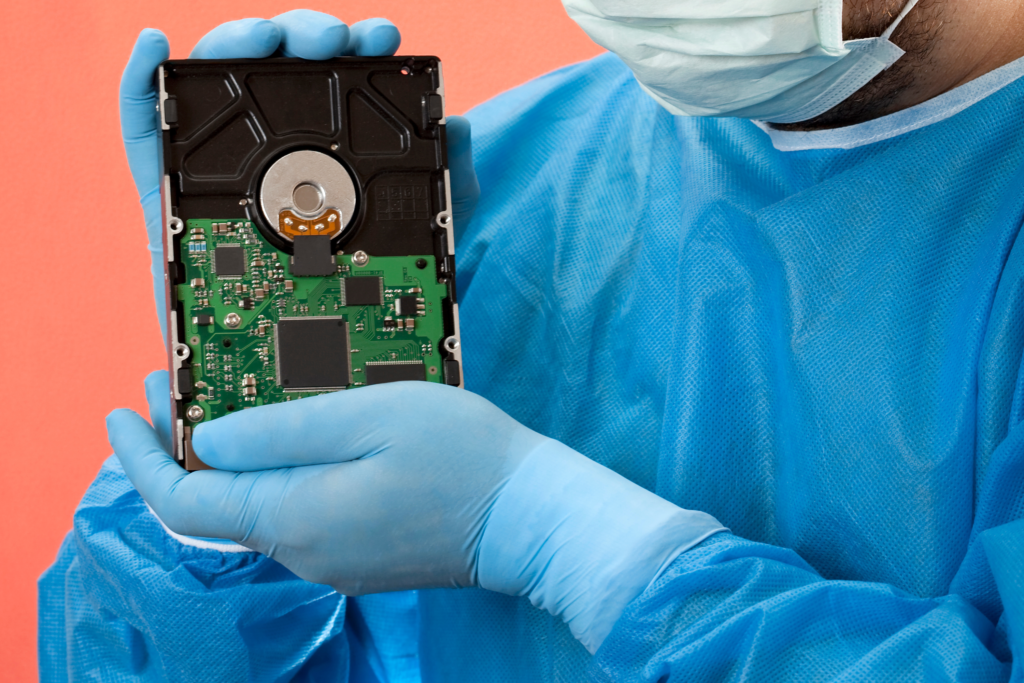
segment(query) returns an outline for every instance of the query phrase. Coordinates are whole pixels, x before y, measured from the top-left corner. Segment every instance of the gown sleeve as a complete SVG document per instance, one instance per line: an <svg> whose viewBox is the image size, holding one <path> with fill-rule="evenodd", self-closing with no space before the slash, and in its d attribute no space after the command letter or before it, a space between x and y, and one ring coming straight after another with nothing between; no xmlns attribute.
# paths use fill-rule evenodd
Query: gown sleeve
<svg viewBox="0 0 1024 683"><path fill-rule="evenodd" d="M187 682L202 681L298 681L307 683L349 681L350 653L345 598L328 587L304 582L273 560L237 545L176 537L166 530L128 481L115 457L108 459L75 512L73 529L64 540L54 564L39 579L38 643L41 683L88 681Z"/></svg>
<svg viewBox="0 0 1024 683"><path fill-rule="evenodd" d="M948 595L922 599L883 583L825 580L791 550L744 540L731 534L719 534L682 555L627 608L593 660L589 674L594 681L990 681L1022 680L1024 653L1024 501L1024 423L1018 423L996 451L980 497L972 542Z"/></svg>

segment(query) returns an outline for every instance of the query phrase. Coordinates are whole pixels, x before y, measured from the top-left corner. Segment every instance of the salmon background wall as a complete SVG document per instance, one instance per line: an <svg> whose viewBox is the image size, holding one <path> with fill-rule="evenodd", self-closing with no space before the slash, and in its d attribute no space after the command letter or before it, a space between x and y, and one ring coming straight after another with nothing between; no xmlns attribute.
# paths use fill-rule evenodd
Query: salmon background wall
<svg viewBox="0 0 1024 683"><path fill-rule="evenodd" d="M224 21L245 17L272 17L297 5L274 0L149 2L134 0L4 0L0 9L0 392L0 681L36 681L36 578L52 562L78 501L109 452L103 417L114 407L130 407L147 415L142 382L147 372L164 366L165 358L154 309L143 219L120 141L117 102L118 79L140 29L161 28L170 38L172 58L184 58L204 32ZM448 113L461 113L498 93L562 65L592 57L600 51L565 15L558 0L435 0L412 2L354 0L305 6L333 14L349 23L379 15L395 21L404 36L399 54L436 54L444 61Z"/></svg>

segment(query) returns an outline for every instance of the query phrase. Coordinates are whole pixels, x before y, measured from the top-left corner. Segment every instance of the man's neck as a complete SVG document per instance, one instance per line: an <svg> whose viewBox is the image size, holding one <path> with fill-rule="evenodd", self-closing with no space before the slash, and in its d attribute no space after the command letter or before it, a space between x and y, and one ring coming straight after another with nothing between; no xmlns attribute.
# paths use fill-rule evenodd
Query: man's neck
<svg viewBox="0 0 1024 683"><path fill-rule="evenodd" d="M891 40L907 52L904 57L840 105L811 121L775 126L784 130L817 130L843 127L882 117L925 102L1024 56L1024 3L1018 0L921 0L895 32ZM847 40L880 35L905 5L906 0L847 0L844 12L844 36Z"/></svg>
<svg viewBox="0 0 1024 683"><path fill-rule="evenodd" d="M916 70L913 82L892 104L888 114L919 104L951 90L1024 56L1024 4L1017 0L944 0L936 43ZM899 31L893 40L899 46Z"/></svg>

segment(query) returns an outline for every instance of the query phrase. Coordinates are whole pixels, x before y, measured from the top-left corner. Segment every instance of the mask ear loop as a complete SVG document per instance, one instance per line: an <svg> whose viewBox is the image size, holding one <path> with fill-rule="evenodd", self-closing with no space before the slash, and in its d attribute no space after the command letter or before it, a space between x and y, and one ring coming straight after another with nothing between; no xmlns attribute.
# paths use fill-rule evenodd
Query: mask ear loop
<svg viewBox="0 0 1024 683"><path fill-rule="evenodd" d="M914 8L919 2L919 0L909 0L901 12L893 22L880 37L887 40L890 40L893 34L906 17Z"/></svg>
<svg viewBox="0 0 1024 683"><path fill-rule="evenodd" d="M844 43L850 54L843 58L856 60L851 68L844 73L827 89L796 110L784 116L780 115L771 119L772 123L791 123L809 120L839 104L884 70L889 68L905 55L905 51L890 40L891 36L906 17L914 8L920 0L909 0L892 24L879 37L858 39Z"/></svg>

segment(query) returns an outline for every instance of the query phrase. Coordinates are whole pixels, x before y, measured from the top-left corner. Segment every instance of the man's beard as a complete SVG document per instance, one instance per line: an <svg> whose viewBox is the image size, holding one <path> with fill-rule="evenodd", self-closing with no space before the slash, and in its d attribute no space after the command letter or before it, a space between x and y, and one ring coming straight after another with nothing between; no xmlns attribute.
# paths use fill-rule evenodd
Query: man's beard
<svg viewBox="0 0 1024 683"><path fill-rule="evenodd" d="M939 38L949 4L947 0L921 0L895 32L890 40L907 52L900 60L834 108L808 121L786 124L771 124L775 129L786 131L808 131L838 128L864 122L892 113L894 103L909 89L913 87L919 75L928 72L931 54ZM907 0L847 0L844 9L844 40L853 40L880 36L896 18Z"/></svg>

